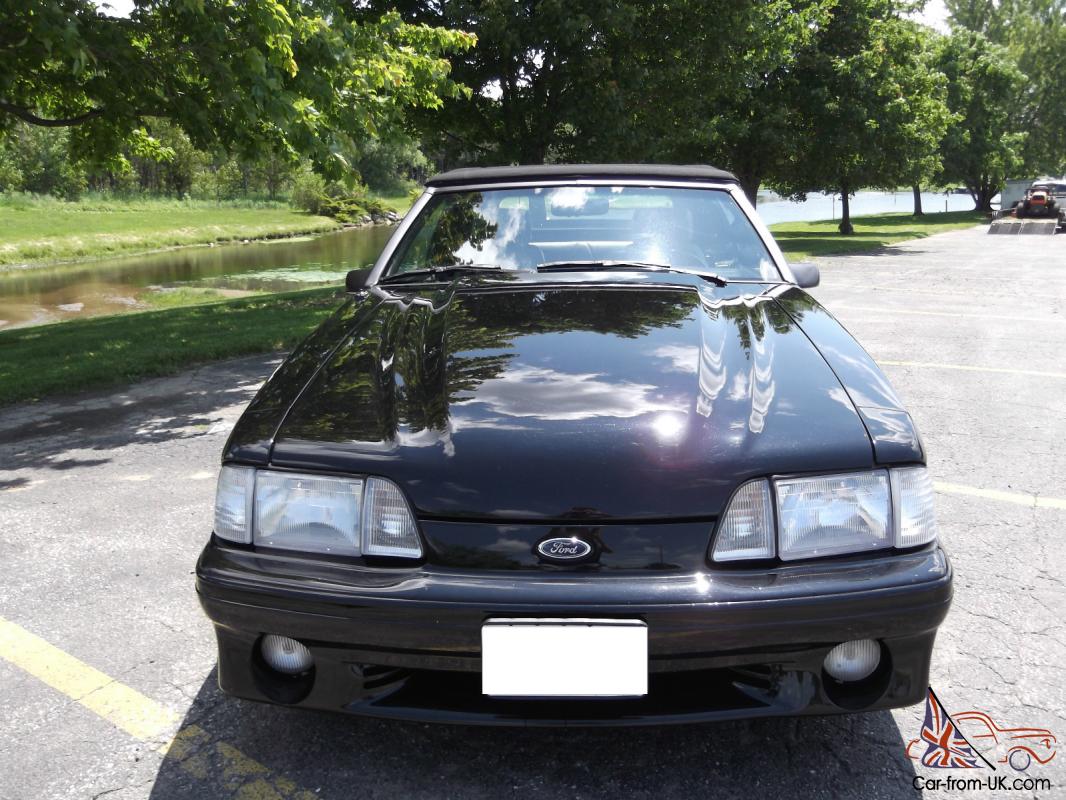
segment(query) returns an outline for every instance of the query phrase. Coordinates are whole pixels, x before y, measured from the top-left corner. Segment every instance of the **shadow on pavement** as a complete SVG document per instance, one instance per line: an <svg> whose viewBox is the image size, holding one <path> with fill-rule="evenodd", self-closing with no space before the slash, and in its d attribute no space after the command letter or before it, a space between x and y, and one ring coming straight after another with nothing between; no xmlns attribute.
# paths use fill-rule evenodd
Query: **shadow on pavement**
<svg viewBox="0 0 1066 800"><path fill-rule="evenodd" d="M914 766L904 755L905 741L890 712L656 728L578 729L487 728L391 722L262 705L222 696L212 670L189 709L184 724L190 744L163 760L150 797L154 799L229 797L241 791L252 796L295 796L300 788L322 798L373 797L436 797L493 798L505 795L555 797L753 798L758 797L913 797Z"/></svg>
<svg viewBox="0 0 1066 800"><path fill-rule="evenodd" d="M231 425L282 357L275 354L212 364L172 377L149 380L118 391L82 395L46 402L0 409L0 456L5 471L23 469L69 470L107 464L113 460L115 451L129 444L152 444L194 437L211 432L214 425Z"/></svg>

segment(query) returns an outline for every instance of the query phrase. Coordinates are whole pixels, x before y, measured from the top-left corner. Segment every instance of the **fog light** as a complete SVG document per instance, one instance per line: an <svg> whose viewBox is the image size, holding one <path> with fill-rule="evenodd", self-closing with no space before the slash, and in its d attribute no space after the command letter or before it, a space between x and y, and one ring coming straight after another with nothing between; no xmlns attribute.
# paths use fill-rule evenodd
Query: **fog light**
<svg viewBox="0 0 1066 800"><path fill-rule="evenodd" d="M840 681L859 681L871 675L878 666L880 659L880 647L877 641L867 639L849 641L834 647L827 655L824 662L824 669L832 677Z"/></svg>
<svg viewBox="0 0 1066 800"><path fill-rule="evenodd" d="M312 655L304 645L294 639L278 635L268 635L263 638L260 648L263 658L270 667L283 674L294 675L305 672L311 668L313 661Z"/></svg>

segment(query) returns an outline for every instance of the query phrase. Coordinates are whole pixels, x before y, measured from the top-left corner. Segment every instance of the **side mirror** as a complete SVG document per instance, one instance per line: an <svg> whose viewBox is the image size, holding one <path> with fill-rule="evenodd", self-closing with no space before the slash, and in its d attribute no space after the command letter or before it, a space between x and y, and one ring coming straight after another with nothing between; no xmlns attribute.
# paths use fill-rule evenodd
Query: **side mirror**
<svg viewBox="0 0 1066 800"><path fill-rule="evenodd" d="M347 273L345 284L347 292L351 293L363 291L366 287L366 284L371 272L371 268L352 270Z"/></svg>
<svg viewBox="0 0 1066 800"><path fill-rule="evenodd" d="M807 262L799 262L801 263L790 264L790 268L796 280L797 285L801 288L809 288L818 287L820 280L820 273L819 269L815 264Z"/></svg>

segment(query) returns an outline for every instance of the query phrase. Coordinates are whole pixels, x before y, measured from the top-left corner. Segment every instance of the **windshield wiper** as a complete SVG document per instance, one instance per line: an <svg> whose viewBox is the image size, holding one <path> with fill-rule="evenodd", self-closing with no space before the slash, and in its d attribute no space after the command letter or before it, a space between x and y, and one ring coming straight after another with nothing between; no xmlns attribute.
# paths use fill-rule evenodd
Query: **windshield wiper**
<svg viewBox="0 0 1066 800"><path fill-rule="evenodd" d="M566 260L541 263L537 268L537 272L551 272L611 270L635 270L655 272L666 272L692 275L708 281L718 286L726 286L728 281L718 274L651 262L619 260Z"/></svg>
<svg viewBox="0 0 1066 800"><path fill-rule="evenodd" d="M424 277L439 278L443 276L479 272L497 272L502 271L502 267L495 264L457 264L455 265L435 265L426 268L406 271L394 274L381 279L378 283L383 284L397 283Z"/></svg>

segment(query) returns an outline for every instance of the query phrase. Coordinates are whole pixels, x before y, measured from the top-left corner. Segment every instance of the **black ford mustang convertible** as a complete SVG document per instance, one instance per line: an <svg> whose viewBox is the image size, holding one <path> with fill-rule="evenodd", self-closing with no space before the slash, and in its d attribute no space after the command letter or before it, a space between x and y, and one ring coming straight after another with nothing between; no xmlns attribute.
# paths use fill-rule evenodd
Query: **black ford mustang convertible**
<svg viewBox="0 0 1066 800"><path fill-rule="evenodd" d="M915 426L880 369L840 324L803 289L819 281L815 267L788 264L730 174L709 167L605 166L463 169L433 178L372 269L348 274L346 302L284 362L245 411L226 445L218 484L213 534L197 565L197 592L218 636L220 686L241 698L384 717L490 724L646 724L884 709L924 699L935 632L950 607L952 572L937 539L925 454Z"/></svg>

